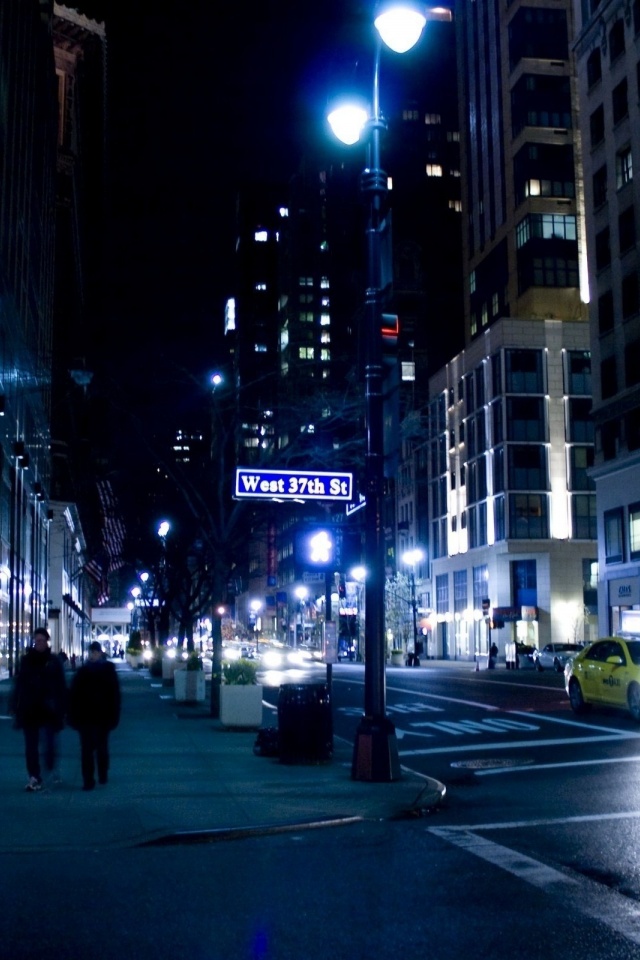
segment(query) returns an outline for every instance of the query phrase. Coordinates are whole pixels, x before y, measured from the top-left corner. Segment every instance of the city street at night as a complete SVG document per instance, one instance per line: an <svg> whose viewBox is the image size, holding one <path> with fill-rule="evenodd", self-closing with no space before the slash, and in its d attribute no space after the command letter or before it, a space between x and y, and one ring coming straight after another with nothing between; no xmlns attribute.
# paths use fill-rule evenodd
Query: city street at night
<svg viewBox="0 0 640 960"><path fill-rule="evenodd" d="M0 928L5 957L24 958L50 953L61 958L267 958L396 956L423 958L426 945L434 958L516 956L627 960L638 955L640 879L638 864L638 728L626 714L596 710L584 720L572 716L559 674L528 671L477 671L467 662L387 670L389 712L396 723L406 796L418 795L420 777L437 778L448 788L438 807L404 814L387 799L400 796L398 784L362 784L349 780L351 743L362 706L363 667L344 663L333 667L334 760L325 764L286 765L252 753L253 734L225 732L201 710L177 707L170 693L146 673L120 668L124 699L123 723L113 738L111 783L89 795L81 793L74 732L63 733L62 785L33 797L22 793L21 737L5 719L0 727L3 762L2 787L4 906ZM273 725L280 683L324 681L324 666L283 672L264 687L264 726ZM374 793L377 801L363 814L363 796ZM172 826L197 832L197 836L178 838ZM212 749L227 743L214 768ZM36 903L22 891L45 890ZM220 830L234 820L242 829ZM322 821L323 809L335 822Z"/></svg>

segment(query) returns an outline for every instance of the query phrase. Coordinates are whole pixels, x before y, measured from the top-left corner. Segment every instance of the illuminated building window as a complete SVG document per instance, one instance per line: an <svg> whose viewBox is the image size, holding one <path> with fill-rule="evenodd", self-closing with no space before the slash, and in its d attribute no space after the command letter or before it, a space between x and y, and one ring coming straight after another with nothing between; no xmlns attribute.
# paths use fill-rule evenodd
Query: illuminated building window
<svg viewBox="0 0 640 960"><path fill-rule="evenodd" d="M321 360L324 361L329 361L331 358L331 353L329 349L322 349L320 353Z"/></svg>
<svg viewBox="0 0 640 960"><path fill-rule="evenodd" d="M401 364L401 377L402 381L415 381L415 362L411 361L402 361Z"/></svg>
<svg viewBox="0 0 640 960"><path fill-rule="evenodd" d="M279 209L279 213L280 217L285 218L289 216L289 212L287 207L280 207Z"/></svg>
<svg viewBox="0 0 640 960"><path fill-rule="evenodd" d="M402 115L402 119L405 121L416 121L419 117L419 113L417 109L404 109Z"/></svg>
<svg viewBox="0 0 640 960"><path fill-rule="evenodd" d="M447 131L446 137L448 142L460 142L460 135L459 131Z"/></svg>
<svg viewBox="0 0 640 960"><path fill-rule="evenodd" d="M255 344L254 347L254 351L260 353L266 353L267 349L266 345L262 344Z"/></svg>
<svg viewBox="0 0 640 960"><path fill-rule="evenodd" d="M449 175L452 177L456 178L460 178L461 176L461 171L458 169L449 169Z"/></svg>
<svg viewBox="0 0 640 960"><path fill-rule="evenodd" d="M300 347L299 350L299 355L298 353L300 359L314 359L315 353L315 347Z"/></svg>
<svg viewBox="0 0 640 960"><path fill-rule="evenodd" d="M331 341L331 335L329 331L323 331L321 334L321 343L330 343Z"/></svg>
<svg viewBox="0 0 640 960"><path fill-rule="evenodd" d="M441 114L429 113L425 115L425 124L429 125L434 124L441 124Z"/></svg>
<svg viewBox="0 0 640 960"><path fill-rule="evenodd" d="M266 291L267 287L266 283L256 283L255 286L255 290L258 291Z"/></svg>
<svg viewBox="0 0 640 960"><path fill-rule="evenodd" d="M266 230L259 230L254 232L254 240L257 242L267 242L268 238L268 234Z"/></svg>
<svg viewBox="0 0 640 960"><path fill-rule="evenodd" d="M441 164L428 163L426 166L426 175L430 177L442 177L443 173Z"/></svg>
<svg viewBox="0 0 640 960"><path fill-rule="evenodd" d="M328 379L330 375L330 373L329 369L325 368L322 371L322 378L324 379Z"/></svg>
<svg viewBox="0 0 640 960"><path fill-rule="evenodd" d="M456 212L462 212L462 204L461 200L448 200L448 207Z"/></svg>
<svg viewBox="0 0 640 960"><path fill-rule="evenodd" d="M320 325L322 326L326 326L330 325L330 316L329 314L323 313L320 317Z"/></svg>
<svg viewBox="0 0 640 960"><path fill-rule="evenodd" d="M300 277L298 283L300 287L313 286L313 277Z"/></svg>
<svg viewBox="0 0 640 960"><path fill-rule="evenodd" d="M300 321L305 323L309 323L313 322L314 316L312 311L304 311L299 313L299 317Z"/></svg>
<svg viewBox="0 0 640 960"><path fill-rule="evenodd" d="M616 183L618 190L633 179L631 147L628 147L618 152L616 156Z"/></svg>
<svg viewBox="0 0 640 960"><path fill-rule="evenodd" d="M320 281L320 285L321 289L329 289L330 284L329 283L329 278L325 276L323 276Z"/></svg>
<svg viewBox="0 0 640 960"><path fill-rule="evenodd" d="M330 305L330 299L327 297L322 297L321 302L321 306L324 308L328 308Z"/></svg>

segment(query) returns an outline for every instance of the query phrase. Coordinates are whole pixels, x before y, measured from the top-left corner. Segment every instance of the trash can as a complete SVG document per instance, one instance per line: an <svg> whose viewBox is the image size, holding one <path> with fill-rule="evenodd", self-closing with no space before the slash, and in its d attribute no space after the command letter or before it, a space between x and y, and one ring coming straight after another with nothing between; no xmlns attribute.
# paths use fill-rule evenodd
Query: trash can
<svg viewBox="0 0 640 960"><path fill-rule="evenodd" d="M278 717L280 760L283 763L310 763L330 760L333 752L333 733L331 700L328 684L296 684L290 683L280 685L278 701Z"/></svg>

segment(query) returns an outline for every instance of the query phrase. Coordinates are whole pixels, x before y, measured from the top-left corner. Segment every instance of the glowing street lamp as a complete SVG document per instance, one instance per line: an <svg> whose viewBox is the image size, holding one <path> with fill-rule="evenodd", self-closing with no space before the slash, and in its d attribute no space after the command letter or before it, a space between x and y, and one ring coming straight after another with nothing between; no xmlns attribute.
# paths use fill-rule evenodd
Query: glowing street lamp
<svg viewBox="0 0 640 960"><path fill-rule="evenodd" d="M262 606L262 601L258 599L252 599L249 603L250 615L250 619L253 625L254 636L256 648L256 656L259 652L259 637L258 614Z"/></svg>
<svg viewBox="0 0 640 960"><path fill-rule="evenodd" d="M356 110L333 112L328 122L334 130L347 130L346 119L350 116L356 127L343 142L356 143L363 132L367 140L367 162L361 178L362 193L368 204L366 234L367 272L364 316L366 349L365 382L367 450L366 457L365 553L368 572L365 589L366 608L365 647L364 714L358 726L354 747L352 773L354 779L382 782L397 780L401 775L395 727L386 714L384 582L385 578L385 555L383 509L383 490L384 486L382 321L384 302L391 276L388 248L382 241L388 230L388 193L387 176L381 167L381 135L386 126L380 111L379 96L380 55L382 42L399 52L409 50L418 40L426 22L426 8L409 2L397 2L381 7L375 21L378 34L375 54L371 111L364 116ZM406 31L408 23L410 28L400 42L397 30Z"/></svg>
<svg viewBox="0 0 640 960"><path fill-rule="evenodd" d="M415 567L425 559L425 552L420 548L414 548L403 553L402 560L411 569L409 574L411 593L411 602L413 621L413 631L414 647L413 658L410 658L410 663L414 666L419 666L418 634L417 621L417 609L415 579Z"/></svg>

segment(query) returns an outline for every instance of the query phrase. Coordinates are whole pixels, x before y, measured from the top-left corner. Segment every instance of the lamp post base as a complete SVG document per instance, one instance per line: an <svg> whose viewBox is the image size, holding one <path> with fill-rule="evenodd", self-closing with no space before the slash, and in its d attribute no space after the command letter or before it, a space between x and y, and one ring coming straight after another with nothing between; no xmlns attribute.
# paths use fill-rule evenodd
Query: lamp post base
<svg viewBox="0 0 640 960"><path fill-rule="evenodd" d="M373 782L390 782L401 779L401 772L394 724L386 717L375 719L363 716L356 732L352 764L352 779Z"/></svg>

